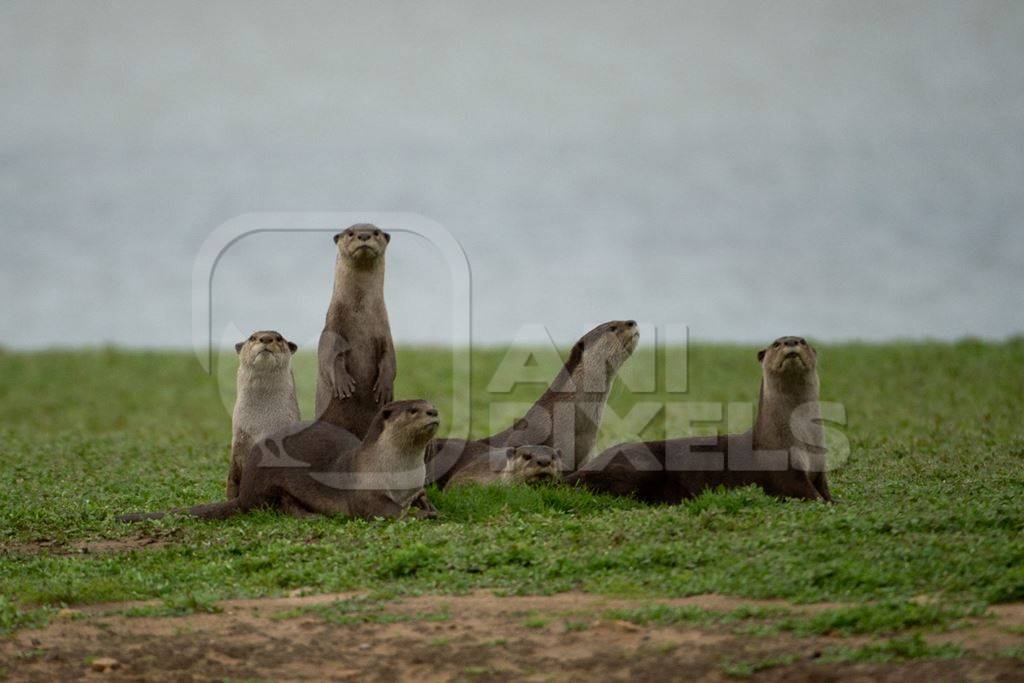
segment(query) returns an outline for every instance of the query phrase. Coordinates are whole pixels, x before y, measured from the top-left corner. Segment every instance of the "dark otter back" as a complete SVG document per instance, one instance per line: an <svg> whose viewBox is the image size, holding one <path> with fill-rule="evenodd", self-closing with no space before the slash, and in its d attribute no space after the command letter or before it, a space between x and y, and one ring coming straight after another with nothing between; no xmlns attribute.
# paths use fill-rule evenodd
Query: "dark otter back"
<svg viewBox="0 0 1024 683"><path fill-rule="evenodd" d="M445 488L454 474L472 463L480 457L487 457L494 448L481 441L467 441L460 439L434 439L428 445L425 452L426 474L426 485L435 484L440 488Z"/></svg>

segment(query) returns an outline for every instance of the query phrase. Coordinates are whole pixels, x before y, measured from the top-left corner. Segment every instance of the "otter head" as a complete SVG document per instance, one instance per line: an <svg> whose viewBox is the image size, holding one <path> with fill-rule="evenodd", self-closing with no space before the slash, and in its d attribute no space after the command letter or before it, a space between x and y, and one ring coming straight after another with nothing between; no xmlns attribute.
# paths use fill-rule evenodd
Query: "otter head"
<svg viewBox="0 0 1024 683"><path fill-rule="evenodd" d="M417 449L422 455L422 450L435 435L440 423L437 409L429 402L422 400L405 400L388 403L379 411L368 431L367 440L373 437L399 447Z"/></svg>
<svg viewBox="0 0 1024 683"><path fill-rule="evenodd" d="M758 352L757 357L762 366L763 377L766 383L794 386L793 385L817 384L816 361L816 350L801 337L785 336L777 339L770 345Z"/></svg>
<svg viewBox="0 0 1024 683"><path fill-rule="evenodd" d="M337 246L340 257L359 268L371 268L382 260L390 239L390 235L371 224L356 224L335 235L334 240Z"/></svg>
<svg viewBox="0 0 1024 683"><path fill-rule="evenodd" d="M539 481L553 481L559 478L562 467L562 450L533 444L506 449L506 462L503 472L503 478L513 482L520 483Z"/></svg>
<svg viewBox="0 0 1024 683"><path fill-rule="evenodd" d="M621 366L630 356L637 346L639 335L638 327L634 320L607 322L599 325L583 336L573 347L565 368L574 376L582 375L587 378L584 388L588 390L606 390Z"/></svg>
<svg viewBox="0 0 1024 683"><path fill-rule="evenodd" d="M259 370L285 368L289 367L292 354L297 350L297 344L287 340L278 332L272 330L254 331L248 339L235 345L242 366L248 366Z"/></svg>

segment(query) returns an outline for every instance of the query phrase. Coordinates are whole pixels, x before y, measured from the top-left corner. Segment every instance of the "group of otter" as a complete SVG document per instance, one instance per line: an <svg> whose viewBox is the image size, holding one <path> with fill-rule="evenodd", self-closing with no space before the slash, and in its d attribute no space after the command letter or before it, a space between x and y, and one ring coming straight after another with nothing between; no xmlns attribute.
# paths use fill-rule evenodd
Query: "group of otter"
<svg viewBox="0 0 1024 683"><path fill-rule="evenodd" d="M781 337L757 354L763 377L754 427L744 434L618 444L591 458L608 395L618 370L636 348L640 333L634 320L612 321L597 326L578 341L549 387L530 409L506 430L476 441L434 438L440 423L437 409L425 400L392 400L397 365L383 293L385 252L391 237L374 225L357 224L334 236L337 254L332 295L319 345L315 421L301 423L290 359L297 346L275 331L258 331L236 345L239 361L226 500L173 511L208 519L223 518L257 508L271 508L295 516L320 514L362 517L437 516L424 491L432 483L443 489L463 484L520 483L554 481L651 503L674 504L712 488L756 485L772 496L831 501L825 471L823 430L818 409L818 380L815 351L802 337ZM122 521L158 518L167 513L124 514Z"/></svg>

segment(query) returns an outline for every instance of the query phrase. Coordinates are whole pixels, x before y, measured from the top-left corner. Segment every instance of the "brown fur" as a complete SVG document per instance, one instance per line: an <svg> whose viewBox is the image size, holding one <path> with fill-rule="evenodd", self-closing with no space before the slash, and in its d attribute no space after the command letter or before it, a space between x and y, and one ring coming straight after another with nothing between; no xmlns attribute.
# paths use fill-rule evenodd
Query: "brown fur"
<svg viewBox="0 0 1024 683"><path fill-rule="evenodd" d="M239 356L239 368L237 372L237 395L232 417L231 459L226 484L227 499L237 496L245 457L257 439L301 420L290 361L298 346L273 330L254 331L248 339L235 345L235 349Z"/></svg>
<svg viewBox="0 0 1024 683"><path fill-rule="evenodd" d="M332 296L318 347L318 375L316 397L316 414L319 419L346 429L361 439L380 407L392 399L396 368L395 354L383 292L386 249L391 236L371 224L357 224L334 237L338 250Z"/></svg>
<svg viewBox="0 0 1024 683"><path fill-rule="evenodd" d="M295 425L264 438L251 449L244 467L238 496L223 503L211 503L173 511L206 519L219 519L258 508L271 508L295 516L319 514L367 518L404 516L413 507L412 514L423 517L436 516L436 512L425 499L423 450L439 425L436 409L427 401L393 401L379 411L361 444L346 430L323 421ZM130 522L163 517L165 512L123 515L118 520Z"/></svg>
<svg viewBox="0 0 1024 683"><path fill-rule="evenodd" d="M565 478L568 483L583 486L593 491L630 496L652 503L676 503L718 486L731 488L755 484L772 496L831 501L824 464L824 437L818 409L818 380L815 350L800 337L782 337L757 355L763 369L757 416L753 429L743 434L716 437L710 443L708 438L694 437L652 442L621 444L609 448L579 471ZM797 409L802 434L793 433L794 414Z"/></svg>
<svg viewBox="0 0 1024 683"><path fill-rule="evenodd" d="M469 442L457 439L441 439L433 441L427 449L428 482L436 482L443 487L459 470L488 455L493 448L535 445L559 449L564 455L564 467L569 470L579 467L593 449L606 400L617 372L635 348L639 334L634 320L608 322L598 326L582 337L573 347L565 364L550 386L532 407L508 429L487 438Z"/></svg>
<svg viewBox="0 0 1024 683"><path fill-rule="evenodd" d="M494 449L485 457L478 457L461 469L447 481L446 487L473 483L479 485L533 483L558 480L561 476L562 458L561 451L545 446L528 445L515 448Z"/></svg>

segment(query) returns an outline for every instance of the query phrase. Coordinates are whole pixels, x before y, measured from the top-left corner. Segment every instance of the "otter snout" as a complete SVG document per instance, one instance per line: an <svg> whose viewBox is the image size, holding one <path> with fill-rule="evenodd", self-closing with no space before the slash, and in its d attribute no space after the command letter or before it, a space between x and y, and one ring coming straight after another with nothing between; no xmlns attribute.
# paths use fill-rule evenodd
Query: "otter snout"
<svg viewBox="0 0 1024 683"><path fill-rule="evenodd" d="M530 463L534 466L540 468L549 466L553 461L550 455L546 453L537 453L526 452L521 455L525 462Z"/></svg>
<svg viewBox="0 0 1024 683"><path fill-rule="evenodd" d="M367 265L377 260L377 258L383 255L390 238L388 234L372 224L357 224L336 235L335 240L342 255L349 258Z"/></svg>
<svg viewBox="0 0 1024 683"><path fill-rule="evenodd" d="M265 367L288 366L290 355L296 351L297 345L289 341L276 331L272 330L254 331L246 341L236 344L235 348L243 365Z"/></svg>
<svg viewBox="0 0 1024 683"><path fill-rule="evenodd" d="M561 468L561 451L547 446L529 445L509 450L509 471L517 473L516 476L525 481L541 479L557 479Z"/></svg>
<svg viewBox="0 0 1024 683"><path fill-rule="evenodd" d="M814 349L801 337L787 336L778 338L767 347L758 352L758 358L762 363L766 371L777 373L812 372L816 364Z"/></svg>

